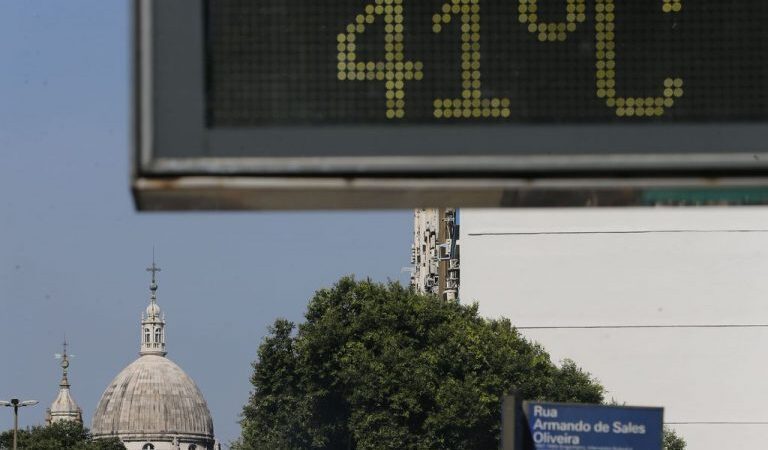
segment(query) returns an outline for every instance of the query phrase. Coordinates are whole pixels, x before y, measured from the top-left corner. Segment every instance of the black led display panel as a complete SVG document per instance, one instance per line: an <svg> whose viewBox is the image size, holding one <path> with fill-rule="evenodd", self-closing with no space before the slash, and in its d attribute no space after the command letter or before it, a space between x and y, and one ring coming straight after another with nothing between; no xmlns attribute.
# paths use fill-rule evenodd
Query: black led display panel
<svg viewBox="0 0 768 450"><path fill-rule="evenodd" d="M208 126L216 128L274 125L372 124L639 123L759 122L768 119L768 0L213 0L205 6L206 114Z"/></svg>

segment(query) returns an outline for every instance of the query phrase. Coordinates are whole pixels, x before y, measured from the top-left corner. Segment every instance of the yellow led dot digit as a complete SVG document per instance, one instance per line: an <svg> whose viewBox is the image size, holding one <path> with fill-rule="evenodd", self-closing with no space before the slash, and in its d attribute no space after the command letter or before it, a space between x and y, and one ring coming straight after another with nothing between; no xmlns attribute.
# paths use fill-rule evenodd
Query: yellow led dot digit
<svg viewBox="0 0 768 450"><path fill-rule="evenodd" d="M385 81L386 117L392 119L405 117L405 80L421 80L423 76L421 61L406 61L404 55L403 0L375 0L375 4L369 4L364 7L365 14L356 14L353 23L346 25L345 32L337 35L337 47L338 53L337 78L341 81L351 80L368 81L376 80ZM355 35L365 32L366 26L374 23L379 16L384 16L384 44L385 56L384 61L357 61Z"/></svg>
<svg viewBox="0 0 768 450"><path fill-rule="evenodd" d="M518 20L522 23L528 23L527 30L531 33L537 35L537 39L542 42L560 42L565 41L567 37L567 33L575 31L577 23L581 23L585 21L586 17L583 13L585 10L585 0L567 0L565 22L558 22L540 23L536 13L538 0L519 0L518 10L519 14ZM598 13L602 12L604 8L598 8Z"/></svg>
<svg viewBox="0 0 768 450"><path fill-rule="evenodd" d="M595 9L596 32L595 36L596 48L595 54L596 96L604 100L608 108L615 108L616 115L620 117L643 116L660 116L664 114L665 108L671 108L674 104L674 99L683 97L683 80L679 78L667 78L662 81L663 88L659 97L617 97L615 88L616 82L615 24L615 7L614 0L596 0ZM662 0L662 9L663 13L678 12L682 7L682 0Z"/></svg>
<svg viewBox="0 0 768 450"><path fill-rule="evenodd" d="M473 98L478 100L482 97L481 82L481 71L480 30L480 0L450 0L441 7L442 14L436 14L432 15L433 25L433 32L440 33L453 20L453 16L458 16L460 22L459 26L461 46L461 96L457 99L438 99L433 102L435 112L433 116L447 118L477 118L481 116L509 117L509 99L493 99L496 103L495 107L489 109L487 114L474 103ZM522 14L527 11L532 13L536 11L535 0L521 0L519 10ZM437 110L442 110L438 115Z"/></svg>

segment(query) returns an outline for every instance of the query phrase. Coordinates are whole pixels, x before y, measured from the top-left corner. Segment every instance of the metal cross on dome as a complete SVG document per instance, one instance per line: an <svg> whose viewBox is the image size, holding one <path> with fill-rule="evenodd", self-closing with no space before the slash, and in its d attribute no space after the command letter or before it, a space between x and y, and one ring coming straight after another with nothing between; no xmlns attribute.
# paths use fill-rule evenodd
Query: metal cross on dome
<svg viewBox="0 0 768 450"><path fill-rule="evenodd" d="M147 272L151 272L152 274L152 283L154 284L156 281L156 273L161 271L161 268L157 267L155 263L154 248L153 251L153 257L152 266L147 268L146 269Z"/></svg>
<svg viewBox="0 0 768 450"><path fill-rule="evenodd" d="M69 357L73 357L76 355L72 355L67 352L68 343L65 336L65 338L63 344L63 353L55 353L54 356L56 359L60 359L62 360L62 364L67 361Z"/></svg>

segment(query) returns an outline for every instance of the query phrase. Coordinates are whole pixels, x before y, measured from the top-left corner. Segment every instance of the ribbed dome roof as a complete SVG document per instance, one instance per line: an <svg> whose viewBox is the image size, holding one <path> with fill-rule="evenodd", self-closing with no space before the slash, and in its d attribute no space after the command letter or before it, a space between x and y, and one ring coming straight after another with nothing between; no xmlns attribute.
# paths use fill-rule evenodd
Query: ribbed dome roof
<svg viewBox="0 0 768 450"><path fill-rule="evenodd" d="M155 355L143 355L120 372L108 386L101 398L93 418L92 431L95 437L118 436L124 440L137 440L163 436L194 437L213 440L214 431L212 419L204 398L192 379L187 376L182 369L166 357Z"/></svg>
<svg viewBox="0 0 768 450"><path fill-rule="evenodd" d="M80 409L72 397L68 387L65 388L61 388L56 398L49 409L52 416L67 416L78 417L80 413Z"/></svg>

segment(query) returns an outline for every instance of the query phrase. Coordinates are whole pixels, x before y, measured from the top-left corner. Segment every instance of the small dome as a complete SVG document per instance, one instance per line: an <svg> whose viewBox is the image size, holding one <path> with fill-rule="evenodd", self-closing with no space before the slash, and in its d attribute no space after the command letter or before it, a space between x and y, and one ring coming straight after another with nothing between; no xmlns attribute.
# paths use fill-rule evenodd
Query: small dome
<svg viewBox="0 0 768 450"><path fill-rule="evenodd" d="M168 436L214 442L213 422L206 403L200 391L191 378L187 376L181 368L165 357L156 355L143 355L120 372L109 385L101 397L93 418L92 431L94 437L120 437L124 442L131 441L162 439Z"/></svg>
<svg viewBox="0 0 768 450"><path fill-rule="evenodd" d="M156 302L152 301L147 307L145 311L148 318L153 317L159 317L161 312L161 310L159 306Z"/></svg>
<svg viewBox="0 0 768 450"><path fill-rule="evenodd" d="M62 413L60 414L79 413L79 408L78 406L71 396L68 388L60 390L50 409L51 413L53 414Z"/></svg>
<svg viewBox="0 0 768 450"><path fill-rule="evenodd" d="M68 387L62 387L59 392L56 398L52 404L49 410L50 421L53 423L70 420L73 421L82 422L82 414L80 409L70 394L70 391Z"/></svg>

